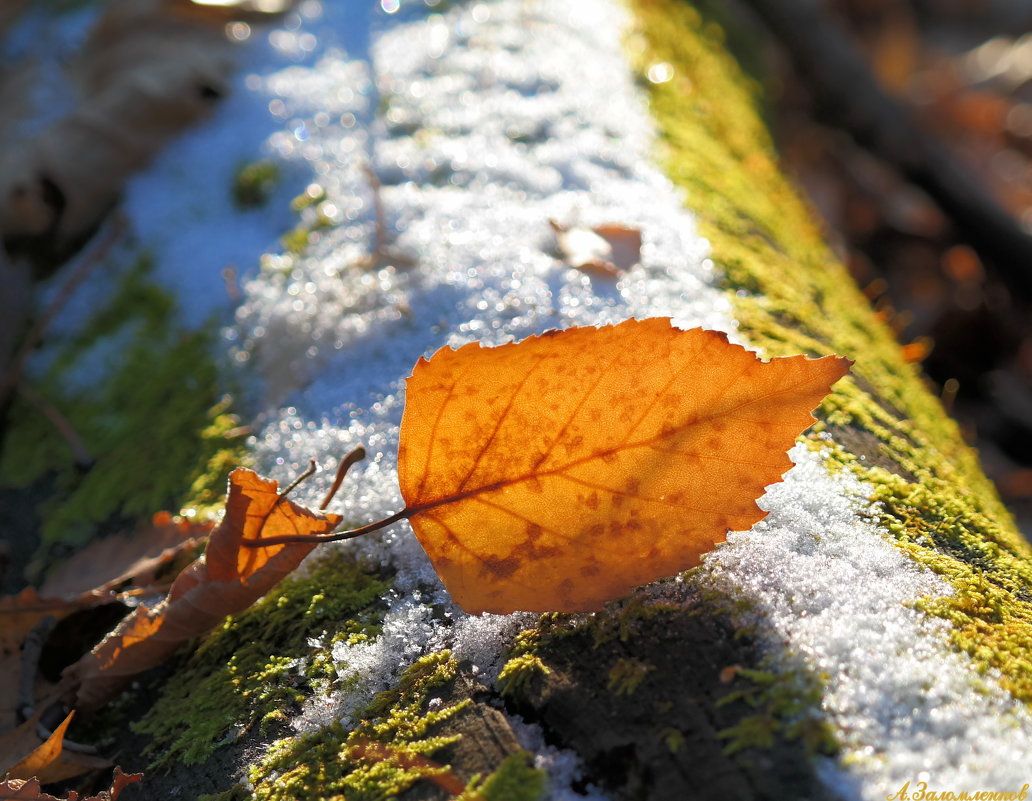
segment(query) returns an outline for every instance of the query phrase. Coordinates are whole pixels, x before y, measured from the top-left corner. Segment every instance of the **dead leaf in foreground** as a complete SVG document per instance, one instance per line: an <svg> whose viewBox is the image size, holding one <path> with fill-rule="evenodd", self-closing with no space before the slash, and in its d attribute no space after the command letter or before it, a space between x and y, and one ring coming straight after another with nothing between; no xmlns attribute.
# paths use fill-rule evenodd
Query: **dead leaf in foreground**
<svg viewBox="0 0 1032 801"><path fill-rule="evenodd" d="M661 317L601 328L572 328L489 349L473 343L455 350L444 348L416 365L407 383L399 450L399 478L409 520L454 600L467 612L556 611L595 610L639 585L691 568L731 530L746 530L765 516L754 501L792 465L786 451L814 419L811 414L851 363L845 358L780 357L766 363L714 331L677 329Z"/></svg>
<svg viewBox="0 0 1032 801"><path fill-rule="evenodd" d="M61 781L75 777L91 771L111 768L112 762L98 756L64 750L64 736L74 714L70 712L44 742L36 732L41 713L38 712L16 728L0 736L0 773L8 779L26 779L35 778L44 784Z"/></svg>
<svg viewBox="0 0 1032 801"><path fill-rule="evenodd" d="M313 512L279 495L277 482L260 477L252 471L238 467L231 475L224 519L211 534L206 553L181 572L165 599L155 607L139 606L91 651L64 671L62 682L74 700L70 705L81 710L97 708L118 693L134 676L163 662L186 641L211 629L227 616L245 610L295 568L319 542L315 541L255 547L242 547L241 540L259 541L284 536L309 537L327 532L340 523L339 515Z"/></svg>
<svg viewBox="0 0 1032 801"><path fill-rule="evenodd" d="M34 778L29 780L9 779L0 781L0 801L80 801L79 794L74 791L70 791L66 799L61 799L41 791L40 781ZM116 801L121 792L127 785L140 781L143 777L141 773L125 774L116 766L111 791L102 791L98 794L81 799L81 801Z"/></svg>
<svg viewBox="0 0 1032 801"><path fill-rule="evenodd" d="M114 0L108 3L70 66L69 77L79 90L79 105L32 138L22 140L3 150L0 174L0 232L10 253L42 251L40 268L46 273L56 268L63 257L93 231L120 195L127 179L184 130L209 115L216 102L228 93L235 54L224 28L225 18L195 13L199 7L183 0Z"/></svg>
<svg viewBox="0 0 1032 801"><path fill-rule="evenodd" d="M25 639L42 617L49 615L59 620L87 606L115 601L114 593L103 593L95 596L74 598L69 600L64 598L42 597L34 588L28 587L16 595L0 598L0 654L18 651Z"/></svg>

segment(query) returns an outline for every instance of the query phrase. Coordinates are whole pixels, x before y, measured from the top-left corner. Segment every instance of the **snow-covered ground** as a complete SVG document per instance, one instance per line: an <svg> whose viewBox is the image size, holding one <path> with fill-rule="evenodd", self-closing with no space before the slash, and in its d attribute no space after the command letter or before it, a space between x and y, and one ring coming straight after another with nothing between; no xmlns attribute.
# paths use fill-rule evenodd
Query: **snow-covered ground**
<svg viewBox="0 0 1032 801"><path fill-rule="evenodd" d="M431 1L306 2L250 50L235 94L206 125L179 139L130 189L125 207L140 243L155 252L160 279L179 291L187 317L196 322L230 307L221 272L230 263L244 274L243 301L223 340L226 350L259 387L261 411L253 446L258 469L282 481L299 474L311 457L326 469L298 491L299 500L317 504L342 453L361 443L371 455L348 479L337 509L359 524L401 508L395 462L405 378L419 355L477 339L494 344L553 328L614 322L630 317L671 316L679 326L720 329L739 342L728 299L714 287L714 267L683 198L655 166L651 124L644 92L636 86L621 45L628 14L613 0L505 0L451 4L439 14ZM946 624L912 609L915 599L950 593L946 583L909 562L868 520L864 486L825 471L818 456L799 446L792 453L796 466L761 502L771 515L751 532L736 533L705 561L704 580L754 604L751 618L777 666L801 665L826 677L825 711L846 747L841 758L821 765L823 779L846 798L883 799L909 781L944 790L1020 790L1032 765L1032 717L987 677L978 677L948 644ZM347 692L314 700L295 725L303 731L346 716L426 650L448 646L494 677L503 646L528 616L470 618L452 607L454 626L442 627L429 615L429 604L450 602L407 525L339 547L358 548L400 571L382 636L373 643L334 648L341 675L359 678ZM555 252L550 219L566 224L620 223L642 229L641 263L615 282L570 268ZM285 163L285 187L268 208L244 213L231 207L228 188L239 164L266 155ZM284 198L307 187L330 226L316 232L301 255L284 254L275 240L292 222ZM573 758L545 747L532 729L519 728L543 762L555 765L552 798L572 798ZM373 248L375 204L369 168L378 176L393 257L366 269Z"/></svg>

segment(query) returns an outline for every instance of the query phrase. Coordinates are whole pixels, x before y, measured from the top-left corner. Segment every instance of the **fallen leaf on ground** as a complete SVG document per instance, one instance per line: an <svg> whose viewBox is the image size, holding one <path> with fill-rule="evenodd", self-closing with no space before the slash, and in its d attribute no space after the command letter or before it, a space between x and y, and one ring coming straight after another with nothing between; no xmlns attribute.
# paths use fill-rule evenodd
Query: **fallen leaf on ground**
<svg viewBox="0 0 1032 801"><path fill-rule="evenodd" d="M145 586L151 583L155 571L184 550L196 546L210 531L211 525L161 513L154 516L152 524L128 536L115 536L93 541L90 545L61 564L48 578L40 589L41 594L48 597L68 597L115 588L131 580L138 586Z"/></svg>
<svg viewBox="0 0 1032 801"><path fill-rule="evenodd" d="M599 328L572 328L489 349L473 343L455 350L444 348L417 363L407 383L399 450L399 480L412 527L453 598L467 612L556 611L597 610L607 601L627 595L633 587L691 568L731 530L746 530L765 516L754 501L792 466L787 454L796 437L814 422L811 412L850 367L847 358L794 356L764 362L715 331L677 329L661 317Z"/></svg>
<svg viewBox="0 0 1032 801"><path fill-rule="evenodd" d="M42 741L37 732L40 713L36 714L16 728L0 737L0 774L9 779L37 779L44 784L66 780L92 771L111 768L111 762L98 756L64 750L64 736L75 712L70 712L46 740Z"/></svg>
<svg viewBox="0 0 1032 801"><path fill-rule="evenodd" d="M64 737L74 712L70 712L56 729L46 738L41 737L39 725L43 710L49 703L40 703L37 712L17 726L0 735L0 775L10 779L38 779L44 784L66 780L93 771L112 768L112 763L103 757L64 748Z"/></svg>
<svg viewBox="0 0 1032 801"><path fill-rule="evenodd" d="M42 617L49 615L59 620L74 612L91 605L115 601L114 593L104 593L94 596L67 599L63 598L43 597L33 588L26 588L16 595L0 598L0 654L18 650L25 638Z"/></svg>
<svg viewBox="0 0 1032 801"><path fill-rule="evenodd" d="M242 547L241 539L259 540L288 535L304 537L322 534L336 527L342 519L338 515L313 512L279 495L277 482L260 477L252 471L240 467L231 474L225 516L211 534L206 553L182 571L170 589L167 597L155 607L139 606L83 658L65 670L62 681L75 709L95 709L118 693L136 675L163 662L186 641L211 629L227 616L245 610L293 570L318 543L314 541L262 547Z"/></svg>
<svg viewBox="0 0 1032 801"><path fill-rule="evenodd" d="M8 778L28 779L36 777L45 782L49 780L41 774L60 757L63 746L63 738L75 712L69 712L62 722L45 741L41 742L22 758L12 765L5 760L4 755L0 755L0 771ZM31 740L40 741L35 732L39 717L38 713L18 727L11 735L21 735L23 740ZM5 734L4 741L9 740Z"/></svg>
<svg viewBox="0 0 1032 801"><path fill-rule="evenodd" d="M80 93L78 106L37 135L4 149L0 177L0 234L11 251L42 252L40 270L52 270L60 259L94 229L117 200L129 176L151 160L174 137L209 114L215 103L229 91L229 77L233 68L233 44L225 34L225 14L214 16L183 0L115 0L109 3L88 35L80 52L71 59L69 77Z"/></svg>
<svg viewBox="0 0 1032 801"><path fill-rule="evenodd" d="M618 277L639 263L642 240L640 229L614 223L604 224L593 228L564 226L553 220L549 221L555 233L558 250L564 261L573 267L588 272L594 272L610 277Z"/></svg>
<svg viewBox="0 0 1032 801"><path fill-rule="evenodd" d="M121 792L127 785L140 781L144 775L140 773L128 774L124 773L116 766L111 789L82 799L76 791L70 791L64 800L42 791L40 780L33 778L28 780L10 779L0 781L0 801L116 801Z"/></svg>

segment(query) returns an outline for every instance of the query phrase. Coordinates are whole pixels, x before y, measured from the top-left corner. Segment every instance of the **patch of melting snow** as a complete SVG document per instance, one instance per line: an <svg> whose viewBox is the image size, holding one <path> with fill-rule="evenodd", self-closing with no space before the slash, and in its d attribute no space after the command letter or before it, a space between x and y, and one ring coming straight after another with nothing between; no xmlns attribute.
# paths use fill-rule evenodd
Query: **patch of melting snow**
<svg viewBox="0 0 1032 801"><path fill-rule="evenodd" d="M679 326L721 329L737 340L729 302L714 286L714 268L680 195L654 165L652 122L620 47L627 15L611 0L476 2L430 14L420 3L382 3L371 26L367 3L306 1L251 57L237 96L209 125L186 136L132 185L127 208L143 243L154 250L163 278L180 289L199 321L226 302L219 272L231 260L246 270L264 249L262 272L248 281L226 347L264 383L265 407L253 445L258 469L285 482L315 457L324 470L298 491L299 501L317 504L342 453L361 443L371 455L346 481L337 509L358 525L401 508L395 460L405 377L420 354L478 339L492 345L552 328L615 322L629 317L672 316ZM862 514L866 489L846 476L828 476L817 456L798 446L792 454L797 466L761 501L771 515L751 532L734 534L705 561L704 575L731 595L756 602L751 618L775 659L826 675L825 711L845 743L845 759L822 764L824 779L845 797L883 798L909 780L945 790L1020 790L1032 760L1032 722L990 677L977 677L947 643L947 624L912 610L916 598L950 593L949 585L911 564ZM467 617L451 603L408 527L400 527L345 545L399 572L382 634L373 642L333 646L341 689L313 701L294 724L302 732L351 715L422 653L448 646L493 680L504 648L530 615ZM196 186L196 180L229 182L228 160L253 158L263 136L268 149L312 185L316 213L326 221L299 255L277 253L269 238L276 221L239 213ZM641 263L615 282L570 269L556 256L550 220L579 227L615 222L642 229ZM552 773L552 799L573 798L576 760L545 745L538 731L517 721L517 734ZM376 172L393 251L419 259L413 267L396 257L369 271L361 266L372 250L376 202L367 167ZM183 178L185 162L202 178Z"/></svg>

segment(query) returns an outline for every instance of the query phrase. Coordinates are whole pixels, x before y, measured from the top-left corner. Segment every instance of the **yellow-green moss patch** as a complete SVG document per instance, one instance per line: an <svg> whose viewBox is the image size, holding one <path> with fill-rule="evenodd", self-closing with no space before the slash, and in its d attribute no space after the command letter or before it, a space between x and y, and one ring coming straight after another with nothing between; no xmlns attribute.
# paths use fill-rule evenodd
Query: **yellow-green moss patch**
<svg viewBox="0 0 1032 801"><path fill-rule="evenodd" d="M249 771L254 801L313 801L317 799L346 799L350 801L374 801L395 796L422 779L430 779L450 772L450 768L434 763L430 759L435 752L456 740L459 735L435 736L430 731L435 725L449 719L470 703L466 701L430 709L430 692L455 679L459 665L448 651L422 657L404 672L397 686L378 695L372 704L360 714L361 721L352 732L337 723L317 732L272 743L264 758Z"/></svg>
<svg viewBox="0 0 1032 801"><path fill-rule="evenodd" d="M547 777L544 772L533 767L531 755L527 752L518 752L507 757L491 775L482 781L477 777L472 778L466 790L454 801L537 801L543 793Z"/></svg>
<svg viewBox="0 0 1032 801"><path fill-rule="evenodd" d="M633 695L643 680L654 667L635 658L623 657L615 661L609 671L608 688L618 695Z"/></svg>
<svg viewBox="0 0 1032 801"><path fill-rule="evenodd" d="M719 700L718 707L742 700L757 710L756 714L744 717L733 726L718 732L718 737L728 742L724 752L730 755L749 747L770 748L779 734L791 740L801 741L809 753L835 754L839 746L833 730L823 716L814 712L821 709L822 688L819 684L797 672L775 673L756 669L740 668L735 671L735 679L747 682L745 686L730 692Z"/></svg>
<svg viewBox="0 0 1032 801"><path fill-rule="evenodd" d="M238 209L248 209L262 206L266 204L281 178L281 170L278 163L270 159L264 159L245 164L239 168L234 178L231 192L234 203Z"/></svg>
<svg viewBox="0 0 1032 801"><path fill-rule="evenodd" d="M231 617L182 662L162 689L161 698L133 730L153 736L147 752L158 755L152 767L156 768L176 763L197 764L257 723L270 723L281 718L285 712L296 711L315 688L324 688L336 677L329 660L306 661L315 649L307 641L325 634L328 640L375 634L381 617L379 600L389 584L339 552L331 553L306 576L288 580L240 615Z"/></svg>
<svg viewBox="0 0 1032 801"><path fill-rule="evenodd" d="M9 487L48 487L47 499L39 507L43 544L83 545L102 527L149 517L157 511L179 508L194 481L224 487L227 471L240 455L240 438L228 436L238 427L221 395L213 351L214 326L192 331L180 326L173 297L150 278L153 264L146 256L139 258L119 281L117 288L74 338L53 337L48 367L28 378L34 389L67 418L94 460L91 465L78 465L67 441L39 409L17 396L13 404L0 465L0 482Z"/></svg>
<svg viewBox="0 0 1032 801"><path fill-rule="evenodd" d="M686 202L698 217L701 233L711 241L713 259L724 273L741 330L771 355L840 353L856 360L852 377L842 380L822 408L823 420L809 435L817 447L822 430L850 443L860 458L833 448L832 459L876 486L875 497L882 503L879 520L910 555L953 583L956 595L922 604L924 609L953 623L953 641L982 669L996 668L1004 675L1003 684L1017 698L1032 703L1032 672L1026 655L1032 651L1032 550L1019 533L953 422L925 386L916 367L906 362L891 332L876 317L848 274L829 250L812 213L781 174L769 136L757 112L757 89L727 54L713 28L694 8L677 0L631 0L640 25L639 65L644 74L650 64L666 61L674 68L673 80L649 85L652 109L662 137L662 157L669 176L686 191Z"/></svg>

